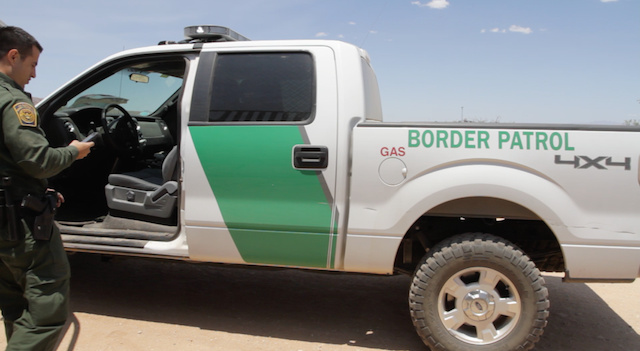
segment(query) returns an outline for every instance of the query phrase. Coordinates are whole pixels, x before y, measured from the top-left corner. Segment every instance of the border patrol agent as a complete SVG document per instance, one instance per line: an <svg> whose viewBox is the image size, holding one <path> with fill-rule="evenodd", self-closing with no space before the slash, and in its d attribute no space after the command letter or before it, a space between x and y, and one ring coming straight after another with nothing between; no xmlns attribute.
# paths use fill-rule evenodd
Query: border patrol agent
<svg viewBox="0 0 640 351"><path fill-rule="evenodd" d="M77 159L83 158L90 152L93 142L85 143L75 140L67 147L51 148L41 128L38 113L24 87L35 75L36 67L42 48L33 36L18 27L2 27L0 31L0 111L2 119L0 125L0 302L7 340L7 350L53 350L67 319L70 270L59 232L53 221L55 210L64 200L62 196L51 190L47 190L47 178L53 176L69 166Z"/></svg>

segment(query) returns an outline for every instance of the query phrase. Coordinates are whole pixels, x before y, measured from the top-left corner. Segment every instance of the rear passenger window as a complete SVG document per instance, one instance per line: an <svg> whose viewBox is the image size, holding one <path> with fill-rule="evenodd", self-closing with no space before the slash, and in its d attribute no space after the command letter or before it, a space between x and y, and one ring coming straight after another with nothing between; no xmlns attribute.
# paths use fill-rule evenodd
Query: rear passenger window
<svg viewBox="0 0 640 351"><path fill-rule="evenodd" d="M315 89L313 59L309 53L261 53L243 54L235 53L233 54L219 54L215 62L208 122L257 123L273 122L278 123L302 123L312 119L315 96Z"/></svg>

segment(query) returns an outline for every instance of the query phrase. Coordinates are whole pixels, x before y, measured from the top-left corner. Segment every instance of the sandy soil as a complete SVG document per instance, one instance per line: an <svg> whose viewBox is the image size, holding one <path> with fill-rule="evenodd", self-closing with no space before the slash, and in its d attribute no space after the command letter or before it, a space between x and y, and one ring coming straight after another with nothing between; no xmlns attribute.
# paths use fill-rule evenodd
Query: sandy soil
<svg viewBox="0 0 640 351"><path fill-rule="evenodd" d="M117 257L106 261L97 255L75 254L70 259L72 266L72 317L58 350L122 350L258 350L273 351L352 350L426 350L414 330L408 313L407 300L408 276L386 277L321 273L293 270L273 270L236 268L158 260ZM563 284L559 275L546 275L552 303L549 324L535 350L640 350L640 279L632 284ZM6 346L2 339L0 347Z"/></svg>

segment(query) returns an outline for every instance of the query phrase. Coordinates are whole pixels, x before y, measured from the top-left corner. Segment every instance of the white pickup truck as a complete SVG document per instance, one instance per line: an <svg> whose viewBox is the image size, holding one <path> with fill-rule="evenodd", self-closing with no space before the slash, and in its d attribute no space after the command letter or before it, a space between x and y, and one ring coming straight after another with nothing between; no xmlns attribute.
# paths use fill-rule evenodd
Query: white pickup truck
<svg viewBox="0 0 640 351"><path fill-rule="evenodd" d="M125 51L99 62L44 99L38 106L42 126L53 146L63 145L97 131L100 136L92 153L49 181L67 200L56 216L67 250L230 264L286 267L390 275L398 272L414 275L408 299L415 328L428 347L440 350L511 350L532 348L544 331L549 307L548 294L540 271L564 272L566 281L630 282L640 275L640 130L624 127L516 124L383 123L377 82L366 51L338 41L250 41L228 28L212 26L187 27L185 41Z"/></svg>

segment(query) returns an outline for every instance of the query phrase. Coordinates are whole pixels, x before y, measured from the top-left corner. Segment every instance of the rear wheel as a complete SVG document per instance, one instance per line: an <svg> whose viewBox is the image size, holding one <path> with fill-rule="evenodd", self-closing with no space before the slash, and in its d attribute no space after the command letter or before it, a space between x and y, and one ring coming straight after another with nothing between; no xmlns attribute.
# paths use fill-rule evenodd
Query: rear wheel
<svg viewBox="0 0 640 351"><path fill-rule="evenodd" d="M409 299L412 319L418 333L426 344L435 350L527 350L532 348L542 334L549 308L548 293L539 271L526 255L505 240L486 234L466 234L453 237L434 247L418 265L412 282Z"/></svg>

